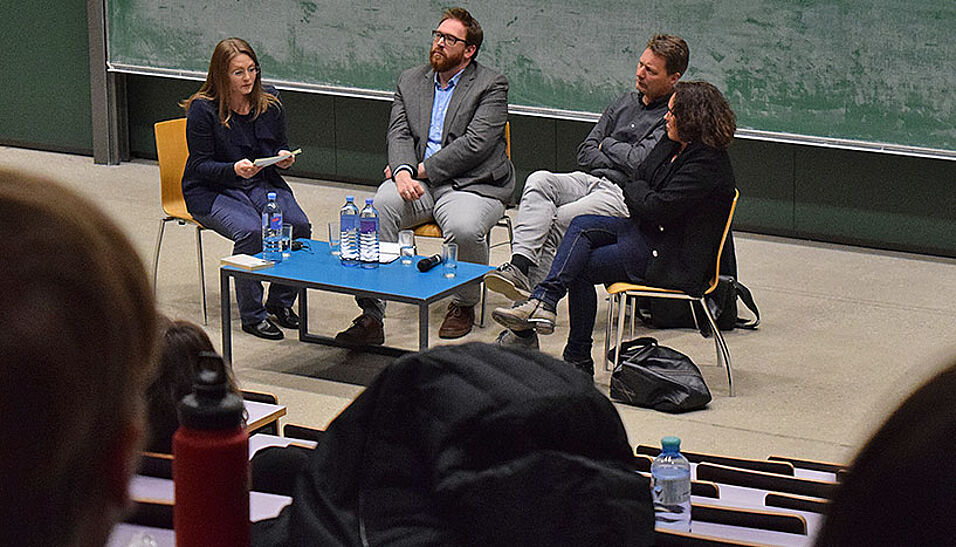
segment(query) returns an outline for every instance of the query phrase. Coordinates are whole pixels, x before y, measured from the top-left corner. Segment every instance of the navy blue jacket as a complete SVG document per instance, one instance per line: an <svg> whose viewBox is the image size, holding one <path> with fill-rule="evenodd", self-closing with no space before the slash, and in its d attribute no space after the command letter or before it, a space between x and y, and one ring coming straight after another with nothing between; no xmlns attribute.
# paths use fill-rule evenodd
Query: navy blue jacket
<svg viewBox="0 0 956 547"><path fill-rule="evenodd" d="M241 187L252 183L235 174L234 163L244 158L249 160L276 155L281 150L288 149L284 109L275 105L270 107L256 119L252 114L244 116L233 113L228 128L219 123L218 102L198 99L192 102L188 113L186 130L189 153L182 181L183 192L187 208L193 214L208 214L214 200L222 188ZM271 186L290 190L275 166L263 168L257 177ZM266 87L267 92L277 96L277 90Z"/></svg>

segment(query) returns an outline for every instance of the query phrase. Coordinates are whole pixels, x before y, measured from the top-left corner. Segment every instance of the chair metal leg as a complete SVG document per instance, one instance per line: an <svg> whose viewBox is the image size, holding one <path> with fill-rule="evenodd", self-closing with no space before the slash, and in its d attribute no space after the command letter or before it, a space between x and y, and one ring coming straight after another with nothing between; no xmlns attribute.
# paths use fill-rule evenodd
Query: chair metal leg
<svg viewBox="0 0 956 547"><path fill-rule="evenodd" d="M614 295L608 295L608 301L606 317L606 327L603 357L604 370L606 371L610 370L609 363L608 354L610 350L610 340L613 333L613 311Z"/></svg>
<svg viewBox="0 0 956 547"><path fill-rule="evenodd" d="M479 320L478 324L479 328L484 328L485 324L485 316L486 306L487 290L486 285L482 281L481 286L480 305Z"/></svg>
<svg viewBox="0 0 956 547"><path fill-rule="evenodd" d="M206 293L204 273L204 266L202 240L202 234L203 228L196 225L197 259L198 257L198 269L200 281L203 325L208 325L207 308Z"/></svg>
<svg viewBox="0 0 956 547"><path fill-rule="evenodd" d="M508 233L508 238L506 242L502 242L490 245L490 248L494 248L505 244L509 244L509 252L513 255L513 227L511 219L507 215L503 215L492 228L492 230L496 227L505 227Z"/></svg>
<svg viewBox="0 0 956 547"><path fill-rule="evenodd" d="M729 391L729 396L734 397L735 393L729 349L720 330L718 328L715 320L703 298L699 300L710 325L714 337L718 355L718 360L723 362L727 372Z"/></svg>
<svg viewBox="0 0 956 547"><path fill-rule="evenodd" d="M627 296L619 293L617 306L618 310L617 328L614 352L614 357L612 363L612 369L616 367L619 361L626 317L627 301Z"/></svg>
<svg viewBox="0 0 956 547"><path fill-rule="evenodd" d="M156 297L157 289L158 267L159 258L162 240L163 240L165 225L167 221L171 220L170 216L165 218L161 219L154 253L152 277L153 281L153 288L154 298Z"/></svg>
<svg viewBox="0 0 956 547"><path fill-rule="evenodd" d="M505 222L508 234L509 254L513 255L513 239L514 241L513 232L513 226L511 218L506 215L502 218Z"/></svg>
<svg viewBox="0 0 956 547"><path fill-rule="evenodd" d="M638 297L631 297L625 296L625 302L630 302L630 319L629 323L630 329L630 335L631 339L635 338L636 328L636 321L637 313L639 305Z"/></svg>

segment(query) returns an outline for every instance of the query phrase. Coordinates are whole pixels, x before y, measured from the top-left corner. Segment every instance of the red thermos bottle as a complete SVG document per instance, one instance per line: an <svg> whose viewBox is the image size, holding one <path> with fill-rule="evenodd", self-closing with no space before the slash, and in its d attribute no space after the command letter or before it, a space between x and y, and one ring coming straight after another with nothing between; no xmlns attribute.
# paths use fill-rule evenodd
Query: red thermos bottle
<svg viewBox="0 0 956 547"><path fill-rule="evenodd" d="M180 425L173 438L173 477L175 486L174 525L177 547L235 547L248 546L250 542L248 434L243 423L243 402L239 396L230 391L223 361L219 355L210 352L200 354L200 368L194 384L194 392L183 398L177 407Z"/></svg>

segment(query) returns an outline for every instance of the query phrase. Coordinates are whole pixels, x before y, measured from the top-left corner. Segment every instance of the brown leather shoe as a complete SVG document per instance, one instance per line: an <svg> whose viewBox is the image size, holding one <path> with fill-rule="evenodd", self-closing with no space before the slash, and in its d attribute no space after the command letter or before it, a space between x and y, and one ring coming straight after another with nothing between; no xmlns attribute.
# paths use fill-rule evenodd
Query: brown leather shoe
<svg viewBox="0 0 956 547"><path fill-rule="evenodd" d="M384 344L384 329L382 323L370 315L363 314L353 320L352 325L344 331L338 333L335 337L336 341L349 343L359 345L380 345Z"/></svg>
<svg viewBox="0 0 956 547"><path fill-rule="evenodd" d="M447 312L439 331L439 337L443 339L456 339L464 336L471 332L475 321L474 306L461 306L453 302L449 304Z"/></svg>

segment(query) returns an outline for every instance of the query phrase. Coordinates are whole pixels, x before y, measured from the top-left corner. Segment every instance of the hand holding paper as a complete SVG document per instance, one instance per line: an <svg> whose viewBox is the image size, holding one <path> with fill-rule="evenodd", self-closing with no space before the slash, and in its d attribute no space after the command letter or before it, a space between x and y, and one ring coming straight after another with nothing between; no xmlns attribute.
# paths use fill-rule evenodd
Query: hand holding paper
<svg viewBox="0 0 956 547"><path fill-rule="evenodd" d="M294 151L283 151L279 154L275 156L264 158L260 158L253 161L254 165L258 167L266 167L277 163L280 168L289 168L295 160L295 156L301 153L301 149L297 149Z"/></svg>

